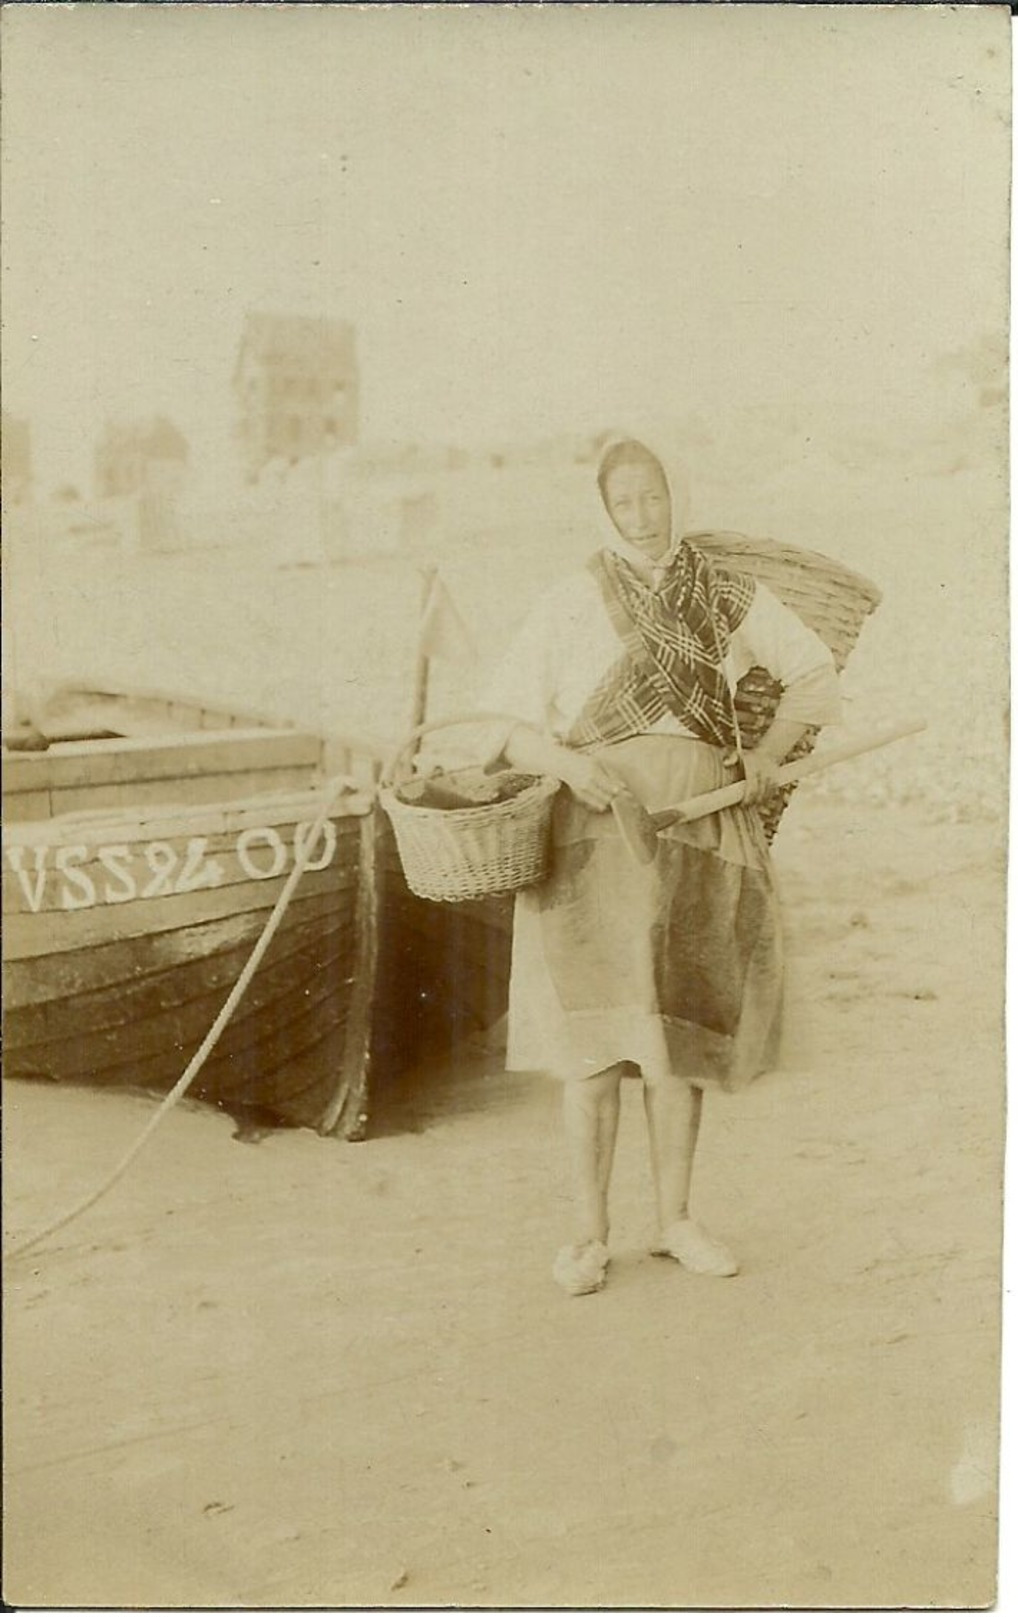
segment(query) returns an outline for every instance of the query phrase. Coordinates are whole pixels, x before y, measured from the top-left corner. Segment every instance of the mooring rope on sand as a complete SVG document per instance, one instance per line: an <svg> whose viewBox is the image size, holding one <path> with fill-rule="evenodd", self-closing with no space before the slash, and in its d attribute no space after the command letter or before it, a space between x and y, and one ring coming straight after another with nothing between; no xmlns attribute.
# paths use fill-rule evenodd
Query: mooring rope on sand
<svg viewBox="0 0 1018 1617"><path fill-rule="evenodd" d="M263 930L229 995L197 1051L176 1083L164 1098L133 1144L99 1186L66 1212L33 1234L14 1243L3 1256L8 1259L19 1257L74 1221L92 1207L119 1182L162 1121L188 1091L229 1023L261 962L283 918L336 802L352 786L348 776L336 776L326 784L321 806L308 834L296 850L294 865L279 894Z"/></svg>

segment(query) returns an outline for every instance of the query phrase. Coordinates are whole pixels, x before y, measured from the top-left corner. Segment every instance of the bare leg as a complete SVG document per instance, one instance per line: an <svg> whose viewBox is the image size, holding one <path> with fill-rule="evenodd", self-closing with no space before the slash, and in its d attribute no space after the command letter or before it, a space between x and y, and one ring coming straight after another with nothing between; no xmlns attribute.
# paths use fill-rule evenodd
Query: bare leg
<svg viewBox="0 0 1018 1617"><path fill-rule="evenodd" d="M606 1243L609 1229L608 1194L620 1114L621 1066L615 1066L588 1078L567 1081L563 1093L563 1112L576 1206L576 1240L580 1244L591 1241Z"/></svg>
<svg viewBox="0 0 1018 1617"><path fill-rule="evenodd" d="M702 1092L679 1078L673 1077L664 1082L643 1085L659 1225L662 1231L676 1221L687 1218L692 1171L702 1112Z"/></svg>
<svg viewBox="0 0 1018 1617"><path fill-rule="evenodd" d="M671 1256L694 1272L724 1277L738 1272L738 1261L722 1243L689 1218L689 1199L694 1157L701 1124L703 1093L680 1078L674 1077L651 1084L645 1082L644 1093L660 1233L655 1252Z"/></svg>

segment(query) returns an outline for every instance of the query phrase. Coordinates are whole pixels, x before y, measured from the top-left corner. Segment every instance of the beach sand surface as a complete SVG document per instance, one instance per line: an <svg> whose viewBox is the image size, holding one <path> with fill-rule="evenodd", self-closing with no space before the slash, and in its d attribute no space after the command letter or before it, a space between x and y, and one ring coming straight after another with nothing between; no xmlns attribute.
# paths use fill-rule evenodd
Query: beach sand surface
<svg viewBox="0 0 1018 1617"><path fill-rule="evenodd" d="M484 1041L378 1089L372 1138L350 1145L294 1130L241 1145L225 1117L185 1103L171 1115L125 1180L88 1214L9 1268L6 1313L6 1600L20 1605L201 1606L967 1606L989 1603L994 1590L1003 1090L1002 1009L1003 833L992 821L946 824L916 806L879 810L802 794L775 845L789 920L793 1023L786 1067L742 1095L708 1101L694 1210L742 1255L739 1279L707 1281L647 1254L653 1227L639 1084L627 1084L616 1174L612 1270L604 1293L572 1301L553 1287L550 1261L569 1228L555 1090L537 1075L507 1075ZM34 1230L101 1180L152 1113L148 1098L8 1083L5 1101L8 1239Z"/></svg>

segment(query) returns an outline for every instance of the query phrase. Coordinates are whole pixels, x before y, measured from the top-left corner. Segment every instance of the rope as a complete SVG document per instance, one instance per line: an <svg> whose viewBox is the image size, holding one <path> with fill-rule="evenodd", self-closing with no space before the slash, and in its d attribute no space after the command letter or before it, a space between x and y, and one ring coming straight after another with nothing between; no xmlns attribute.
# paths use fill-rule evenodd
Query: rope
<svg viewBox="0 0 1018 1617"><path fill-rule="evenodd" d="M282 888L264 928L228 997L197 1051L176 1083L164 1098L136 1140L100 1185L66 1212L33 1234L15 1243L4 1255L8 1258L19 1257L40 1244L44 1239L69 1225L93 1206L119 1182L162 1121L188 1091L224 1032L261 962L282 920L326 822L338 798L350 789L349 777L334 777L327 783L321 808L307 836L297 850L294 866Z"/></svg>

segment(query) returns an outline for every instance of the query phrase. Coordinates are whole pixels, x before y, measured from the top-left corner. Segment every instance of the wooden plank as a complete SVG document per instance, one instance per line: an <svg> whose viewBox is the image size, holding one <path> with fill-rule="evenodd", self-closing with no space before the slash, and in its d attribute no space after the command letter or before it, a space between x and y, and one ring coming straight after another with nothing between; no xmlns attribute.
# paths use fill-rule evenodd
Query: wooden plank
<svg viewBox="0 0 1018 1617"><path fill-rule="evenodd" d="M61 1040L27 1046L13 1044L5 1056L6 1077L40 1076L52 1081L105 1085L107 1072L127 1073L159 1062L159 1071L182 1071L207 1034L222 1006L222 998L209 1000L206 1006L194 1001L152 1024L142 1023L136 1030L118 1029L76 1041ZM264 1002L252 1004L232 1019L221 1041L221 1053L233 1057L247 1050L262 1046L269 1034L283 1036L294 1021L328 1011L337 995L349 997L349 983L342 983L307 1000L300 991L289 990L285 996L268 995Z"/></svg>
<svg viewBox="0 0 1018 1617"><path fill-rule="evenodd" d="M94 693L82 693L58 704L49 700L37 717L44 733L57 743L130 737L142 739L164 737L171 728L224 730L232 727L229 715L207 712L199 707L190 709L182 726L173 720L174 704L126 701L122 698Z"/></svg>
<svg viewBox="0 0 1018 1617"><path fill-rule="evenodd" d="M262 1085L282 1068L284 1084L286 1066L294 1058L326 1045L332 1070L329 1081L334 1089L339 1080L344 1030L348 1014L347 996L333 995L326 1003L296 1015L284 1024L271 1017L264 1017L258 1029L228 1032L210 1062L209 1082L222 1094L251 1092L252 1082Z"/></svg>
<svg viewBox="0 0 1018 1617"><path fill-rule="evenodd" d="M111 808L63 815L59 819L19 823L17 833L4 833L4 843L30 847L60 844L85 840L94 843L152 840L199 835L224 836L258 825L291 825L316 819L321 808L325 786L324 782L222 802ZM351 784L349 791L338 797L329 815L340 834L349 822L371 811L373 798ZM349 825L350 836L357 837L355 826Z"/></svg>
<svg viewBox="0 0 1018 1617"><path fill-rule="evenodd" d="M137 900L155 904L170 893L236 885L271 871L282 874L291 869L311 827L310 819L297 825L262 824L228 836L122 841L103 836L64 843L63 852L49 844L22 846L12 841L4 847L4 918L28 914L63 914L82 905L87 895L93 903L123 908ZM359 861L358 820L341 821L322 833L312 852L312 865L328 859L327 869L355 872Z"/></svg>
<svg viewBox="0 0 1018 1617"><path fill-rule="evenodd" d="M270 996L267 1003L247 1017L235 1016L224 1031L210 1062L228 1064L253 1053L267 1071L285 1060L288 1052L306 1049L337 1027L345 1025L349 1004L350 982L339 979L328 992L320 988L313 998L292 991L283 996ZM214 1017L209 1017L207 1021L180 1027L192 1054L206 1034ZM156 1057L163 1053L179 1055L180 1047L165 1040L152 1046L151 1055ZM95 1069L101 1080L102 1072L120 1063L108 1062ZM136 1057L128 1044L124 1049L128 1066Z"/></svg>
<svg viewBox="0 0 1018 1617"><path fill-rule="evenodd" d="M249 957L264 919L251 915L249 935L241 939L217 922L193 930L201 936L205 948L196 953L192 942L173 962L150 952L140 962L141 945L166 944L183 935L137 941L134 945L108 945L105 951L87 950L39 961L24 962L5 968L7 1014L18 1018L19 1036L28 1042L58 1035L63 1028L93 1031L108 1025L118 1025L178 1003L181 995L230 989ZM264 960L273 967L310 948L308 938L328 940L335 932L354 932L353 912L335 908L331 897L293 901ZM112 973L118 963L135 968L128 978L113 974L97 980L93 968L97 954L103 953ZM15 997L10 979L16 973L29 974L32 991ZM68 965L66 974L54 968Z"/></svg>
<svg viewBox="0 0 1018 1617"><path fill-rule="evenodd" d="M210 1080L222 1094L250 1091L253 1083L258 1084L264 1097L266 1081L279 1074L284 1093L288 1082L286 1070L289 1062L312 1051L325 1048L331 1069L328 1083L335 1090L339 1077L344 1031L348 1014L348 997L344 994L333 996L322 1005L294 1016L283 1024L272 1016L263 1017L259 1028L249 1036L245 1029L235 1035L228 1033L210 1060Z"/></svg>
<svg viewBox="0 0 1018 1617"><path fill-rule="evenodd" d="M86 844L91 859L95 850L115 842L141 848L155 840L169 840L183 847L199 836L208 855L228 853L235 849L241 832L275 830L287 848L293 848L299 825L304 836L316 817L321 798L314 796L301 799L296 809L284 798L280 815L278 798L258 800L259 807L239 814L212 812L167 820L133 817L129 820L85 817L61 820L56 827L28 828L6 838L3 846L9 853L17 849L34 855L36 849L55 854L60 847ZM338 814L331 817L338 856L356 865L359 845L358 827L361 816Z"/></svg>
<svg viewBox="0 0 1018 1617"><path fill-rule="evenodd" d="M5 790L88 787L137 782L171 780L190 781L191 777L249 772L253 769L318 769L322 748L319 738L307 732L246 730L226 732L193 731L154 740L150 738L118 738L111 740L56 744L44 753L14 755L5 771Z"/></svg>
<svg viewBox="0 0 1018 1617"><path fill-rule="evenodd" d="M150 1014L138 1014L130 1021L90 1030L51 1018L49 1039L33 1041L22 1037L24 1012L8 1018L5 1057L9 1076L27 1067L60 1081L99 1081L107 1068L146 1061L149 1057L169 1053L194 1052L221 1010L228 990L220 986L201 993L186 994L180 983L180 998ZM273 967L262 963L220 1042L224 1054L265 1038L268 1029L281 1032L293 1023L324 1008L336 996L350 998L357 944L352 924L310 944Z"/></svg>
<svg viewBox="0 0 1018 1617"><path fill-rule="evenodd" d="M246 914L207 919L169 932L110 942L22 960L6 960L3 968L5 1005L8 1011L22 1006L67 1003L75 996L124 991L133 982L175 971L183 962L202 961L225 950L236 948L249 952L266 922L266 912L253 911ZM299 887L281 927L281 935L297 922L327 924L330 918L344 913L344 905L335 892L307 895Z"/></svg>
<svg viewBox="0 0 1018 1617"><path fill-rule="evenodd" d="M52 816L69 815L103 809L161 805L167 808L194 803L224 803L232 797L248 797L308 786L314 781L316 772L308 766L292 766L287 768L256 770L236 774L199 776L186 780L137 782L52 790Z"/></svg>
<svg viewBox="0 0 1018 1617"><path fill-rule="evenodd" d="M4 764L5 786L3 797L3 816L5 824L10 823L45 821L50 819L52 812L49 790L39 789L8 792L6 785L8 773L8 765Z"/></svg>
<svg viewBox="0 0 1018 1617"><path fill-rule="evenodd" d="M225 1110L255 1104L272 1112L288 1123L320 1129L320 1120L336 1090L343 1036L343 1024L341 1019L335 1026L319 1030L318 1038L304 1047L292 1042L275 1063L268 1065L265 1051L257 1051L247 1058L220 1065L211 1075L209 1098Z"/></svg>
<svg viewBox="0 0 1018 1617"><path fill-rule="evenodd" d="M74 1041L118 1029L134 1029L190 1002L211 999L221 1004L250 957L254 940L196 959L186 959L174 967L89 991L9 1009L5 1031L8 1050L62 1041ZM250 995L263 984L315 974L326 960L335 968L347 961L351 968L357 952L354 902L347 913L288 924L293 910L289 910L249 991ZM242 1012L250 1001L247 994L241 1001Z"/></svg>
<svg viewBox="0 0 1018 1617"><path fill-rule="evenodd" d="M212 702L200 696L190 697L180 692L123 685L113 690L86 675L63 682L49 693L41 716L46 734L66 720L74 724L82 713L94 712L106 726L125 736L141 731L165 733L171 722L171 713L183 711L187 716L189 728L228 728L232 726L274 729L298 728L287 715L252 709L241 709Z"/></svg>
<svg viewBox="0 0 1018 1617"><path fill-rule="evenodd" d="M197 1075L187 1100L211 1104L229 1113L254 1108L269 1110L286 1123L315 1128L335 1088L343 1036L343 1019L340 1015L291 1035L286 1044L271 1051L259 1042L227 1059L215 1053ZM194 1051L168 1056L164 1054L103 1071L81 1087L127 1090L136 1093L164 1093L177 1081ZM45 1078L44 1074L25 1071L16 1075L22 1079Z"/></svg>
<svg viewBox="0 0 1018 1617"><path fill-rule="evenodd" d="M5 919L5 951L8 959L16 961L138 937L155 932L170 932L211 919L270 910L277 898L283 877L116 905L101 905L58 913L11 915ZM300 885L306 893L340 893L356 884L354 873L328 869L321 872L306 872Z"/></svg>
<svg viewBox="0 0 1018 1617"><path fill-rule="evenodd" d="M335 995L328 1003L296 1017L280 1028L272 1015L259 1017L251 1027L228 1029L199 1075L190 1094L215 1101L229 1099L249 1105L272 1105L278 1103L281 1089L285 1094L288 1062L321 1049L324 1069L330 1091L337 1087L347 1006ZM188 1048L164 1047L140 1058L94 1068L88 1075L88 1087L166 1090L177 1081L204 1035L204 1030ZM8 1071L8 1077L48 1077L42 1066L25 1067L20 1072Z"/></svg>
<svg viewBox="0 0 1018 1617"><path fill-rule="evenodd" d="M286 1062L273 1073L263 1077L260 1082L261 1104L280 1118L284 1124L302 1126L315 1129L321 1134L320 1120L332 1100L337 1084L337 1068L333 1060L335 1048L342 1034L339 1030L317 1046L305 1052L291 1052ZM230 1110L230 1101L222 1102L223 1109Z"/></svg>

